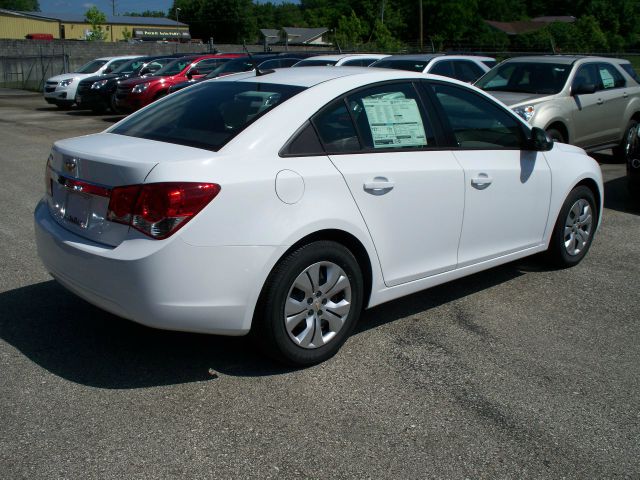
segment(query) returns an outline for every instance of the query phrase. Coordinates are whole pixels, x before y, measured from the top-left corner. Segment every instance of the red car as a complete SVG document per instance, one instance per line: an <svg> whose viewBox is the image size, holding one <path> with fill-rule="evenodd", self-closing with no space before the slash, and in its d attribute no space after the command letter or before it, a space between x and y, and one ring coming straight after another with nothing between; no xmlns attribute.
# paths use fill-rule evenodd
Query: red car
<svg viewBox="0 0 640 480"><path fill-rule="evenodd" d="M120 83L117 88L115 102L117 108L126 111L134 111L141 108L166 95L171 86L186 81L203 77L223 63L231 59L243 56L243 54L210 54L208 55L197 55L181 57L163 67L152 76L129 79Z"/></svg>

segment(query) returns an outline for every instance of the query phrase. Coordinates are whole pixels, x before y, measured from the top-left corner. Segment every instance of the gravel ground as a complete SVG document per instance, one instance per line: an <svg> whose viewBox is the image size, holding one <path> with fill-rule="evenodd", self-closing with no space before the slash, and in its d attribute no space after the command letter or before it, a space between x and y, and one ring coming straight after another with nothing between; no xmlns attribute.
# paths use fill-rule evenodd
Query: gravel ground
<svg viewBox="0 0 640 480"><path fill-rule="evenodd" d="M32 211L43 190L43 170L52 141L102 130L120 117L61 111L47 105L39 95L0 94L0 207L0 478L225 478L640 478L640 241L640 209L626 197L623 165L615 164L609 155L598 155L607 181L605 219L587 258L575 269L552 271L532 260L510 264L401 299L367 311L355 333L335 358L309 370L287 370L261 357L247 340L151 330L104 313L69 293L52 281L37 259L33 237Z"/></svg>

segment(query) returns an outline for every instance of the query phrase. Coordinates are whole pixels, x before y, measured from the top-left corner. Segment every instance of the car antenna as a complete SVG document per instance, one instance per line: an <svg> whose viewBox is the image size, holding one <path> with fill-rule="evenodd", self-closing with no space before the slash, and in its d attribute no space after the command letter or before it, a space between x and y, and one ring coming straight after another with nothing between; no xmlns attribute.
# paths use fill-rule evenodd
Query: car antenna
<svg viewBox="0 0 640 480"><path fill-rule="evenodd" d="M260 76L272 73L274 73L274 70L261 70L259 69L257 64L252 55L249 51L244 40L243 41L243 48L249 57L257 76Z"/></svg>

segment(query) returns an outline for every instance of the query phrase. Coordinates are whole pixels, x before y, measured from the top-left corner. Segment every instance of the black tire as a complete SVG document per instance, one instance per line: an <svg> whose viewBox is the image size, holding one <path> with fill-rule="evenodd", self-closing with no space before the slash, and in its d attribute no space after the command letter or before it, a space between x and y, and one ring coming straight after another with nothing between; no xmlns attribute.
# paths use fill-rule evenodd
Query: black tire
<svg viewBox="0 0 640 480"><path fill-rule="evenodd" d="M121 112L118 108L116 104L116 95L115 93L111 95L109 105L110 110L115 114L121 114L124 112Z"/></svg>
<svg viewBox="0 0 640 480"><path fill-rule="evenodd" d="M555 142L564 143L566 143L566 138L565 140L563 133L558 130L554 128L550 128L546 130L547 135Z"/></svg>
<svg viewBox="0 0 640 480"><path fill-rule="evenodd" d="M334 355L346 341L356 324L362 309L364 290L362 273L357 260L350 251L341 244L331 241L317 241L301 247L290 253L279 262L269 276L264 286L256 309L252 331L254 339L265 353L276 360L289 365L301 367L309 366L325 361ZM351 306L341 327L327 343L316 348L304 348L293 341L285 327L285 305L294 282L305 270L318 262L331 262L342 269L349 281ZM324 285L317 287L323 289Z"/></svg>
<svg viewBox="0 0 640 480"><path fill-rule="evenodd" d="M631 139L638 124L637 120L630 120L625 129L621 140L619 146L613 148L614 157L621 162L629 162L634 154L640 155L640 147L638 144L638 138Z"/></svg>
<svg viewBox="0 0 640 480"><path fill-rule="evenodd" d="M550 244L547 253L548 260L555 266L559 268L568 268L576 265L584 258L590 247L596 230L598 218L596 202L592 191L587 186L577 186L568 195L561 209L552 233ZM591 217L592 221L587 242L578 253L573 255L569 253L565 243L565 224L568 219L570 211L579 200L586 200L591 210Z"/></svg>

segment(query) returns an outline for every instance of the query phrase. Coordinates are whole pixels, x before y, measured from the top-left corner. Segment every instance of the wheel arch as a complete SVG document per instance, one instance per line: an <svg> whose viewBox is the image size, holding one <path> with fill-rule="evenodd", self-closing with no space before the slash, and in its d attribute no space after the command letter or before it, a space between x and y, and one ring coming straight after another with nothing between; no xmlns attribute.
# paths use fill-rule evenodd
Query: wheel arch
<svg viewBox="0 0 640 480"><path fill-rule="evenodd" d="M350 233L339 229L323 229L307 235L296 242L281 256L277 263L288 254L304 245L317 241L324 240L333 241L342 245L351 251L359 265L363 276L364 286L364 291L363 306L368 305L372 289L373 275L371 259L365 247L359 239Z"/></svg>
<svg viewBox="0 0 640 480"><path fill-rule="evenodd" d="M590 189L594 196L596 203L596 218L600 218L601 211L602 205L602 195L599 188L597 183L594 179L587 177L578 182L573 188L580 186L585 186Z"/></svg>
<svg viewBox="0 0 640 480"><path fill-rule="evenodd" d="M566 142L567 143L571 143L571 139L568 128L562 120L555 119L550 124L545 127L545 131L550 129L554 129L559 131L563 136Z"/></svg>

